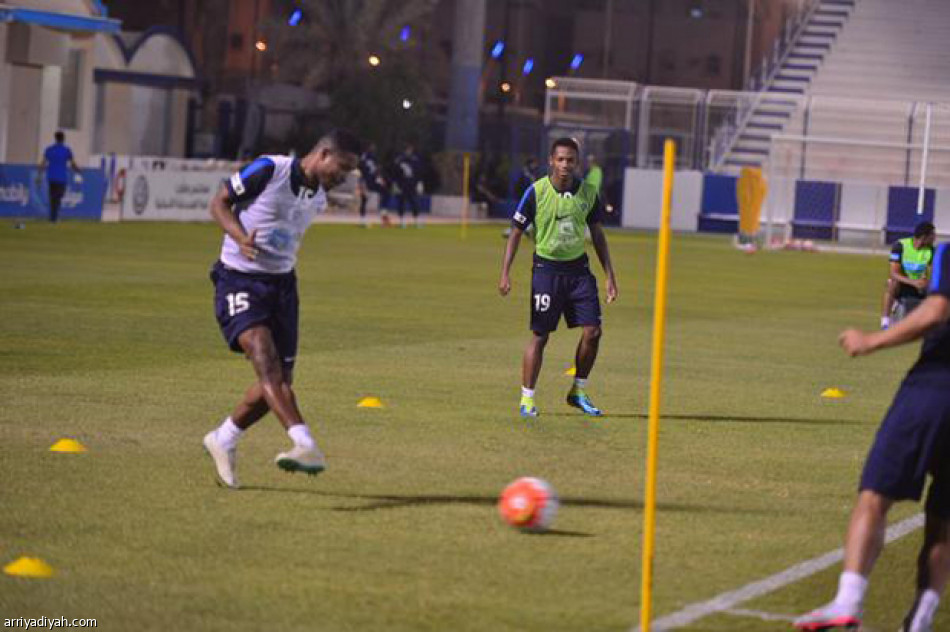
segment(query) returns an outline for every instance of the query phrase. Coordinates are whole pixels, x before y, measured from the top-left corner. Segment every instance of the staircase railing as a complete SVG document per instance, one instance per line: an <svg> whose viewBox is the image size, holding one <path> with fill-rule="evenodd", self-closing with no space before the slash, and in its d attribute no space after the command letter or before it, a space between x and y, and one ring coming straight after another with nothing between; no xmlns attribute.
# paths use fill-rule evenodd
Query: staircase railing
<svg viewBox="0 0 950 632"><path fill-rule="evenodd" d="M772 50L760 63L758 69L746 79L746 90L758 94L755 99L738 103L733 122L725 126L726 130L724 134L719 134L719 140L711 149L710 165L714 171L720 170L764 97L767 89L778 74L807 27L811 18L820 5L820 0L804 0L798 5L798 10L787 18L783 24L779 37L774 40Z"/></svg>
<svg viewBox="0 0 950 632"><path fill-rule="evenodd" d="M814 13L820 5L820 0L803 0L798 6L798 11L787 17L783 24L780 34L773 42L772 48L759 63L757 69L744 78L744 91L758 91L768 86L781 69Z"/></svg>

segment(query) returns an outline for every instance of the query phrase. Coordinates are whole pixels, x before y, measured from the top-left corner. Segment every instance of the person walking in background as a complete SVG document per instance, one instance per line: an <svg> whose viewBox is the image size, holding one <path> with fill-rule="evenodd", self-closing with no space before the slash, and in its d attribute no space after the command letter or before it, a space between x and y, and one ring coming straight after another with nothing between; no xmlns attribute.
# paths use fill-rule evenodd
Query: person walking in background
<svg viewBox="0 0 950 632"><path fill-rule="evenodd" d="M385 225L389 223L387 206L389 202L389 184L384 177L376 155L376 143L370 143L366 150L360 157L358 166L360 177L359 189L360 197L360 216L363 226L368 226L366 218L366 208L369 192L375 192L379 197L379 210L381 223Z"/></svg>
<svg viewBox="0 0 950 632"><path fill-rule="evenodd" d="M585 181L592 186L598 195L602 195L603 171L598 163L595 155L591 154L587 155L588 170L585 176Z"/></svg>
<svg viewBox="0 0 950 632"><path fill-rule="evenodd" d="M519 200L526 190L534 184L534 182L544 175L539 168L538 161L533 155L524 161L523 166L515 187L515 194Z"/></svg>
<svg viewBox="0 0 950 632"><path fill-rule="evenodd" d="M42 173L45 169L49 193L49 222L54 223L58 222L59 210L69 182L69 175L68 168L72 168L77 175L81 175L80 169L74 160L71 149L65 143L65 137L63 131L57 131L54 136L56 142L46 148L39 166L37 175L38 179L42 179Z"/></svg>
<svg viewBox="0 0 950 632"><path fill-rule="evenodd" d="M421 161L415 152L412 144L407 144L404 151L395 158L393 171L398 199L398 210L401 227L406 228L404 213L407 205L412 212L415 225L419 228L419 202L417 194L417 187L421 179Z"/></svg>
<svg viewBox="0 0 950 632"><path fill-rule="evenodd" d="M912 313L888 330L869 333L847 328L840 336L839 343L850 357L868 355L876 351L924 339L919 358L906 375L880 427L866 460L846 537L843 570L840 576L836 596L832 602L796 620L795 625L799 630L812 631L860 627L869 577L884 546L888 512L895 502L903 500L920 500L928 474L931 479L925 510L926 517L923 541L917 560L916 596L900 628L901 632L932 632L934 615L950 575L950 324L950 246L943 244L936 252L928 296Z"/></svg>

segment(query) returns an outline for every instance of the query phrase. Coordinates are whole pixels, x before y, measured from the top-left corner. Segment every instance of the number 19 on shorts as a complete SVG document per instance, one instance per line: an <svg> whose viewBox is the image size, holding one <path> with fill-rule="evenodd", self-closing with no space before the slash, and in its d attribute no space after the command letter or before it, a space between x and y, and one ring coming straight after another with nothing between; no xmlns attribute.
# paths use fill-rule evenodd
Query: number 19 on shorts
<svg viewBox="0 0 950 632"><path fill-rule="evenodd" d="M534 302L535 312L546 312L550 308L551 302L551 298L549 294L533 294Z"/></svg>

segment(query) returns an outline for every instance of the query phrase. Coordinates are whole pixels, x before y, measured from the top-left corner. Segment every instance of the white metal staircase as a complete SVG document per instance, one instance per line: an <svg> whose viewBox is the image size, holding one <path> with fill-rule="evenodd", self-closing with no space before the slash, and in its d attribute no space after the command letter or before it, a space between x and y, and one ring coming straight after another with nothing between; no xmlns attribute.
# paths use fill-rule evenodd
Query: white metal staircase
<svg viewBox="0 0 950 632"><path fill-rule="evenodd" d="M778 53L751 108L740 122L733 142L720 166L730 170L748 166L761 167L769 153L772 135L782 131L791 117L801 106L804 97L822 65L833 49L838 38L859 0L820 0L806 16L797 33L792 34L793 41L784 53Z"/></svg>

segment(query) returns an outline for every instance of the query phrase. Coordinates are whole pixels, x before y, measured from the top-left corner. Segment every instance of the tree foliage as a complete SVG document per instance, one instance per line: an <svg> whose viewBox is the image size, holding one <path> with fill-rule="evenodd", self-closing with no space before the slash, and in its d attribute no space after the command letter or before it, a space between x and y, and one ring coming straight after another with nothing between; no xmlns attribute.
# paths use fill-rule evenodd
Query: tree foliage
<svg viewBox="0 0 950 632"><path fill-rule="evenodd" d="M278 79L301 85L309 89L333 90L361 68L365 68L370 54L376 54L386 60L386 53L400 51L408 46L399 40L399 32L405 25L414 23L427 14L438 4L438 0L304 0L299 3L306 17L296 26L289 26L285 19L270 23L266 29L269 44L276 53Z"/></svg>
<svg viewBox="0 0 950 632"><path fill-rule="evenodd" d="M417 146L426 146L428 139L430 121L425 105L428 95L426 87L418 72L407 64L389 64L375 69L360 71L346 76L331 96L330 118L334 125L351 129L370 141L375 142L382 154L400 150L405 143L411 142Z"/></svg>

